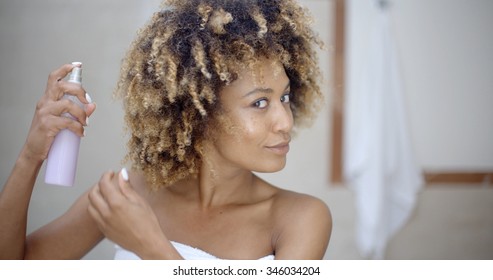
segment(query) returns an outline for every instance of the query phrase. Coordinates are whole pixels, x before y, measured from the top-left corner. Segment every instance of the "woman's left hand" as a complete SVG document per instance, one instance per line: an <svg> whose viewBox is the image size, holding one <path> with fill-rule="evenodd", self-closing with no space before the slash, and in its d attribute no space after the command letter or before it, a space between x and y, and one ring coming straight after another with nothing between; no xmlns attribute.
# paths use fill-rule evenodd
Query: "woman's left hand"
<svg viewBox="0 0 493 280"><path fill-rule="evenodd" d="M152 256L152 252L158 248L160 244L169 243L160 226L157 218L150 206L139 194L133 190L128 181L128 172L123 168L116 179L113 171L104 173L100 180L92 189L88 194L90 203L88 210L90 214L96 222L104 235L108 238L122 247L135 253L141 257ZM166 248L164 244L162 248Z"/></svg>

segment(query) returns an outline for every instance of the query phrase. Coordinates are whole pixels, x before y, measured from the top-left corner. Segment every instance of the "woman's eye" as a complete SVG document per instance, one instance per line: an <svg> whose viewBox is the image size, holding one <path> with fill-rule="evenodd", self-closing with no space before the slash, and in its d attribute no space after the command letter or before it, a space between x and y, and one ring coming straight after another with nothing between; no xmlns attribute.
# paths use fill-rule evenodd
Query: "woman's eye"
<svg viewBox="0 0 493 280"><path fill-rule="evenodd" d="M256 101L254 104L255 107L260 108L261 108L261 109L266 107L268 105L268 101L266 99L263 99Z"/></svg>
<svg viewBox="0 0 493 280"><path fill-rule="evenodd" d="M285 103L289 103L290 101L290 95L291 94L288 93L284 94L281 98L281 102Z"/></svg>

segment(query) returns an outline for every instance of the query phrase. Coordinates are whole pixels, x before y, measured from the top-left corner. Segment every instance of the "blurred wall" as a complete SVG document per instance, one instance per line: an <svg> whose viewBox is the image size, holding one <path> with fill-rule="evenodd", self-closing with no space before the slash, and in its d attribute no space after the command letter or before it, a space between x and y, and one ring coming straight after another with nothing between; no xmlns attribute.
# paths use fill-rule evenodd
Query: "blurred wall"
<svg viewBox="0 0 493 280"><path fill-rule="evenodd" d="M488 0L389 0L392 26L398 49L404 86L404 94L413 146L419 164L425 171L493 171L493 80L493 2ZM493 259L493 185L486 183L477 185L454 184L427 186L419 195L416 210L410 222L389 244L387 259ZM349 91L358 86L355 83L365 62L366 51L377 11L374 7L375 1L348 0L347 7L346 89Z"/></svg>
<svg viewBox="0 0 493 280"><path fill-rule="evenodd" d="M110 98L119 72L120 61L138 29L159 6L160 0L109 0L105 1L85 0L20 0L14 1L0 0L0 185L5 182L27 134L36 102L43 93L48 73L64 63L81 60L84 64L83 84L98 106L81 146L76 184L73 188L50 186L43 183L44 167L41 171L32 199L29 215L28 231L34 230L62 214L80 194L96 182L103 171L110 169L118 170L125 151L121 103ZM329 182L331 81L332 77L331 56L333 17L333 0L304 0L300 1L311 10L315 19L315 27L327 44L327 50L319 53L324 75L324 91L327 96L326 105L311 129L300 130L293 142L286 169L278 173L260 175L275 184L289 189L314 195L326 201L332 211L334 221L332 237L326 257L332 259L360 259L354 244L354 214L352 193L343 186L331 186ZM419 204L413 221L390 243L389 258L492 258L493 238L493 192L487 188L464 186L427 189L420 194ZM401 5L396 5L395 20L399 22L401 35L421 42L420 35L433 37L436 31L423 21L419 31L407 36L426 8L435 7L426 14L448 20L441 25L448 24L450 12L456 13L463 10L466 18L475 20L478 6L469 10L464 7L451 5L456 9L443 9L444 1L403 1ZM357 15L361 20L350 23L359 25L359 32L367 32L364 27L371 18L363 1L347 1L349 14ZM410 62L421 61L425 66L405 69L412 76L418 75L434 61L421 56L427 51L413 47L405 54ZM430 78L409 81L409 87L442 87L448 67L444 66L431 74L440 76L439 80ZM113 257L113 245L105 240L86 256L87 259L108 259ZM486 69L479 72L487 96L491 96L493 87L488 87ZM453 80L461 85L475 84L477 74ZM471 53L476 60L488 59L488 53ZM407 96L411 107L421 108L421 102L411 102L415 96ZM449 141L439 135L425 141L433 144L437 137ZM474 115L476 111L468 106L466 115ZM471 92L459 91L456 95L464 97ZM434 48L445 48L438 39ZM483 133L488 127L480 127L475 133ZM456 0L452 3L471 3L465 0ZM485 4L487 1L473 0ZM492 17L482 17L486 21Z"/></svg>
<svg viewBox="0 0 493 280"><path fill-rule="evenodd" d="M493 53L493 2L488 0L388 0L390 4L392 28L396 39L404 83L411 130L416 153L421 166L427 170L439 171L446 170L493 170L493 109L493 81L492 77ZM365 62L366 49L375 19L376 10L373 6L376 1L365 1L349 0L347 4L347 61L348 91L352 89L362 66Z"/></svg>
<svg viewBox="0 0 493 280"><path fill-rule="evenodd" d="M36 103L44 91L48 74L62 64L77 61L83 61L83 85L97 105L97 109L90 119L90 125L86 130L87 135L81 142L75 187L70 188L47 185L44 182L44 165L40 173L30 206L28 227L28 231L33 231L64 213L80 194L92 186L99 178L103 172L110 169L117 170L121 168L121 160L125 152L125 144L123 128L123 115L121 103L112 99L112 94L119 72L119 65L136 32L159 6L160 1L118 0L99 1L63 0L49 0L45 1L23 0L12 1L0 0L0 175L2 187L24 142L30 125ZM94 259L107 259L113 257L113 245L105 240L85 258Z"/></svg>

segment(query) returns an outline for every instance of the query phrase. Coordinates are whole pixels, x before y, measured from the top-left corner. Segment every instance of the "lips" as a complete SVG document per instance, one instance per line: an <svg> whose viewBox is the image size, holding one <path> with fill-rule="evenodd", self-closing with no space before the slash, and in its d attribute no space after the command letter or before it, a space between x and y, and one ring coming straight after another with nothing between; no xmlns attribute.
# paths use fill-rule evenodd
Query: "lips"
<svg viewBox="0 0 493 280"><path fill-rule="evenodd" d="M280 155L284 155L288 153L290 148L289 146L289 142L284 142L271 146L267 146L266 148L275 153Z"/></svg>

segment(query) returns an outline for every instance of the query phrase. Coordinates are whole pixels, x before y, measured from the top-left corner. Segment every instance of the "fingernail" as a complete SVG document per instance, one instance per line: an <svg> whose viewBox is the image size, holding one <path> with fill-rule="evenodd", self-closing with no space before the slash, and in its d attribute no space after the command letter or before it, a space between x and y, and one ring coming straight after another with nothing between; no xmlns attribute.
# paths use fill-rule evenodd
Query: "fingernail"
<svg viewBox="0 0 493 280"><path fill-rule="evenodd" d="M89 94L87 92L85 95L86 100L90 103L92 103L92 100Z"/></svg>
<svg viewBox="0 0 493 280"><path fill-rule="evenodd" d="M83 130L83 137L87 136L86 135L86 130Z"/></svg>
<svg viewBox="0 0 493 280"><path fill-rule="evenodd" d="M89 126L89 117L86 117L86 125Z"/></svg>
<svg viewBox="0 0 493 280"><path fill-rule="evenodd" d="M122 168L121 170L121 174L124 180L127 181L129 180L128 176L128 172L127 172L126 168Z"/></svg>

